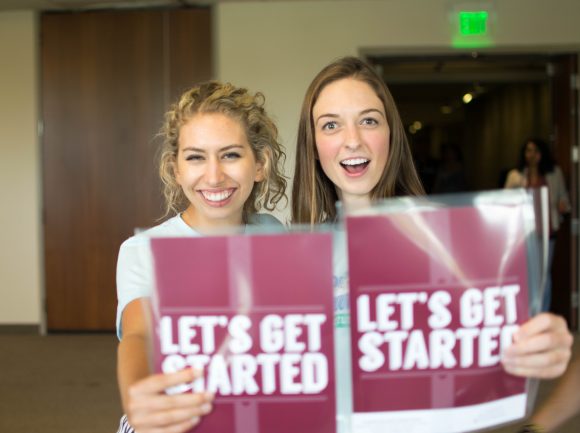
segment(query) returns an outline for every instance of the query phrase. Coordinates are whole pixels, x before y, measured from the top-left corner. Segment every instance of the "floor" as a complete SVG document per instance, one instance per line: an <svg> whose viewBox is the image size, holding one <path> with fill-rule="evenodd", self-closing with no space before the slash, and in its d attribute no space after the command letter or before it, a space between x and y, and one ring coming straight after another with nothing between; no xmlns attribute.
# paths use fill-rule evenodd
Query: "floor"
<svg viewBox="0 0 580 433"><path fill-rule="evenodd" d="M33 335L13 335L0 333L0 433L115 433L121 412L115 378L115 356L117 340L114 334L71 334L51 335L44 337ZM580 429L580 415L561 428L558 433L578 433ZM554 381L543 381L539 388L538 401L542 401L553 387ZM490 431L493 433L514 433L519 425L512 425ZM580 357L580 335L575 343L575 353Z"/></svg>
<svg viewBox="0 0 580 433"><path fill-rule="evenodd" d="M115 335L111 334L74 334L41 336L29 335L0 335L0 433L115 433L121 412L115 376L116 348L117 341Z"/></svg>

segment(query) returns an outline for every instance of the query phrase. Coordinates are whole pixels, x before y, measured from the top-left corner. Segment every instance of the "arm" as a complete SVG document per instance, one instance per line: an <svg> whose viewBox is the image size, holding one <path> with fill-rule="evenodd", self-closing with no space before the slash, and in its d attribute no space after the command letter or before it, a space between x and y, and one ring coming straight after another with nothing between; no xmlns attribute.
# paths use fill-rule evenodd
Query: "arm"
<svg viewBox="0 0 580 433"><path fill-rule="evenodd" d="M531 422L545 429L547 433L555 432L557 428L580 411L580 393L577 388L580 384L580 357L572 362L564 375L559 381L554 390L547 399L532 416Z"/></svg>
<svg viewBox="0 0 580 433"><path fill-rule="evenodd" d="M532 377L545 379L558 377L563 374L568 364L571 354L572 337L563 318L550 313L541 313L530 319L522 325L514 336L514 343L503 352L502 363L506 371L517 376Z"/></svg>
<svg viewBox="0 0 580 433"><path fill-rule="evenodd" d="M123 337L118 346L117 361L117 375L123 408L127 413L129 400L128 393L129 387L139 380L144 378L149 375L149 368L147 354L147 342L149 337L149 333L147 323L145 319L144 309L148 307L149 301L145 298L139 298L130 302L124 309L121 324Z"/></svg>
<svg viewBox="0 0 580 433"><path fill-rule="evenodd" d="M211 403L213 396L207 393L189 393L174 395L167 395L163 390L176 385L191 382L195 379L195 375L191 368L171 374L160 374L150 375L147 357L147 349L149 333L144 311L149 301L145 298L140 298L129 303L123 312L122 325L123 337L118 347L118 380L123 406L130 423L138 433L154 433L162 431L166 433L179 433L187 431L199 423L200 417L210 412L212 408Z"/></svg>
<svg viewBox="0 0 580 433"><path fill-rule="evenodd" d="M556 182L557 187L557 191L555 192L557 201L558 210L560 214L564 214L570 212L571 208L570 202L564 179L563 174L560 168L557 165L554 170L554 174Z"/></svg>

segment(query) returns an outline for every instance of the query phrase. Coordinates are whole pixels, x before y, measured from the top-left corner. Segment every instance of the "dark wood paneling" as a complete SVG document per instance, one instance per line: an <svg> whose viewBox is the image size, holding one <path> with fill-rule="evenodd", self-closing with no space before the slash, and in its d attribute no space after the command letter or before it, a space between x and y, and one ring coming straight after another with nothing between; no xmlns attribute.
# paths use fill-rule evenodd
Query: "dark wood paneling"
<svg viewBox="0 0 580 433"><path fill-rule="evenodd" d="M557 164L561 167L568 186L572 205L572 214L566 217L557 235L552 271L552 303L551 310L565 317L571 329L578 329L578 322L577 311L572 302L573 293L577 293L577 237L571 233L571 219L576 217L577 176L576 167L571 158L573 146L577 145L577 127L575 109L577 105L577 91L571 87L571 76L577 72L577 55L561 55L553 58L554 72L552 80L554 134L554 154Z"/></svg>
<svg viewBox="0 0 580 433"><path fill-rule="evenodd" d="M186 13L179 11L168 12L167 17L169 24L169 38L171 42L168 48L170 91L169 99L174 100L185 90L195 83L208 80L212 73L212 46L209 42L211 31L211 22L210 9ZM190 38L185 38L181 35L190 33L192 27L196 28L196 33L206 37Z"/></svg>
<svg viewBox="0 0 580 433"><path fill-rule="evenodd" d="M49 330L113 330L116 305L115 272L118 249L121 242L133 233L134 227L149 227L161 216L162 204L155 157L158 142L153 139L159 128L170 98L197 80L211 78L210 19L209 10L187 9L188 10L118 11L43 14L41 21L43 152L44 232L47 323ZM174 48L195 47L181 56L170 53ZM173 29L172 21L180 23Z"/></svg>

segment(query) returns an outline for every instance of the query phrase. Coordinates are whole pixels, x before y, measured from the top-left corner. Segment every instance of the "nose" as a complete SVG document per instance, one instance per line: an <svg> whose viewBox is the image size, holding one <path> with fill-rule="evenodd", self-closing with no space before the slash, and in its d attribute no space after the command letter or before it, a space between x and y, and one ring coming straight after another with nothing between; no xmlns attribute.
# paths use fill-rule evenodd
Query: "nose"
<svg viewBox="0 0 580 433"><path fill-rule="evenodd" d="M345 131L346 129L345 141L344 146L349 150L354 151L361 147L362 143L361 142L361 137L360 132L356 124L351 124L346 126Z"/></svg>
<svg viewBox="0 0 580 433"><path fill-rule="evenodd" d="M205 175L208 185L213 186L218 186L225 180L225 175L223 169L222 162L217 158L210 158L207 163Z"/></svg>

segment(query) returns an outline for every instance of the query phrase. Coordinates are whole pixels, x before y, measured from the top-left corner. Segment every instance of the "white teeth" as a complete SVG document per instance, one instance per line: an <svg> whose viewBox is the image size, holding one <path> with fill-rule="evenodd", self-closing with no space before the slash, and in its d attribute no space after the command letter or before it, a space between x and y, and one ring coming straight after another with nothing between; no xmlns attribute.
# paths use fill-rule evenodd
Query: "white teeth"
<svg viewBox="0 0 580 433"><path fill-rule="evenodd" d="M346 165L352 166L357 165L363 164L369 162L369 160L364 158L352 158L354 159L349 159L341 161L341 164Z"/></svg>
<svg viewBox="0 0 580 433"><path fill-rule="evenodd" d="M231 196L233 192L233 188L228 190L223 190L218 192L214 192L202 190L201 192L205 199L209 201L215 202L219 202L225 200Z"/></svg>

